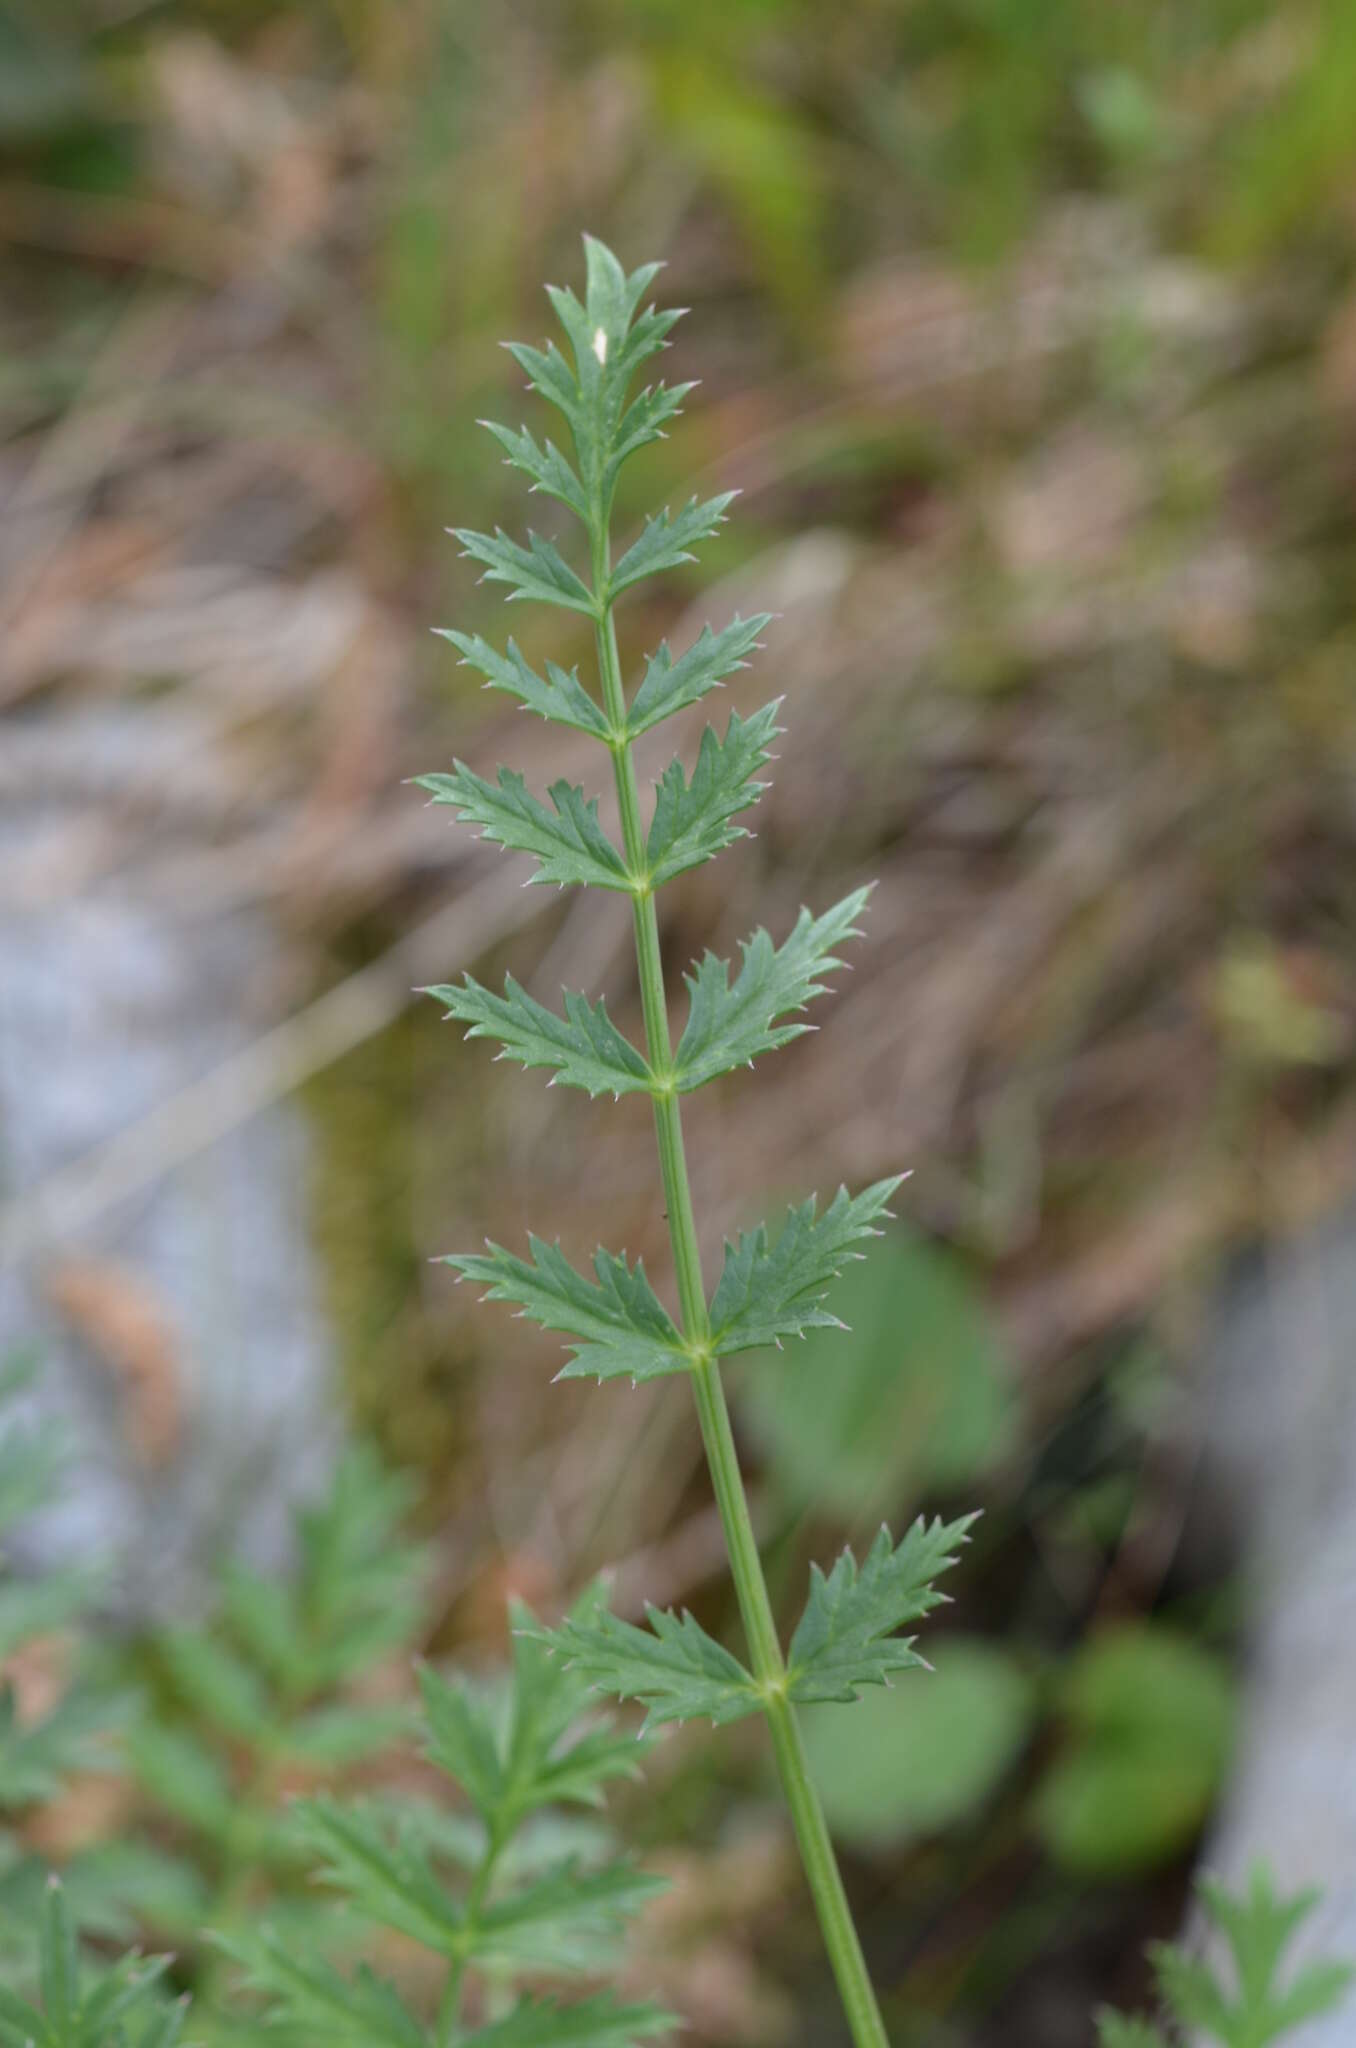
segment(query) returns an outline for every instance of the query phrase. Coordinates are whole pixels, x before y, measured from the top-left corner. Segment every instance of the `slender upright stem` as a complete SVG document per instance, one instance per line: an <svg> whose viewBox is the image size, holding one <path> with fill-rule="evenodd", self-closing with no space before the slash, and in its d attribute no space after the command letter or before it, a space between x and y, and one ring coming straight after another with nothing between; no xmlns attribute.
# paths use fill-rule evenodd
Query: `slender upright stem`
<svg viewBox="0 0 1356 2048"><path fill-rule="evenodd" d="M709 1347L709 1324L676 1085L654 896L646 877L646 854L613 616L609 602L597 626L597 646L605 711L614 737L611 746L627 867L637 882L633 898L636 951L648 1055L657 1082L654 1109L660 1165L684 1334L693 1355L691 1376L704 1445L753 1666L804 1868L856 2048L888 2048L887 2038L793 1710L786 1692L786 1671L741 1474L718 1363ZM609 562L605 522L600 518L593 537L594 589L605 591Z"/></svg>
<svg viewBox="0 0 1356 2048"><path fill-rule="evenodd" d="M467 1895L461 1929L462 1947L450 1963L439 2004L436 2029L436 2039L440 2048L449 2048L456 2037L460 2020L462 1987L467 1957L473 1947L479 1920L508 1831L502 1825L489 1831L484 1850Z"/></svg>

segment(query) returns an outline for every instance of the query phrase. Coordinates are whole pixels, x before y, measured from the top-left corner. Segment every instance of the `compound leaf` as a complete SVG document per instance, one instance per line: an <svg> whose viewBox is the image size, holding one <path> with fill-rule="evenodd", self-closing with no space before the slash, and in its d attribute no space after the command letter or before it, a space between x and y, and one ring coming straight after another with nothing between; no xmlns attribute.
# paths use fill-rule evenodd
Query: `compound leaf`
<svg viewBox="0 0 1356 2048"><path fill-rule="evenodd" d="M753 778L769 759L768 746L777 733L778 699L747 720L732 712L723 741L710 726L705 729L690 783L679 761L671 763L660 780L646 849L651 885L656 887L713 856L748 832L732 820L755 803L767 785Z"/></svg>
<svg viewBox="0 0 1356 2048"><path fill-rule="evenodd" d="M1184 1949L1166 1944L1150 1945L1149 1952L1161 1996L1180 2024L1195 2032L1203 2029L1227 2043L1230 2033L1230 2004L1212 1969L1200 1958L1187 1953Z"/></svg>
<svg viewBox="0 0 1356 2048"><path fill-rule="evenodd" d="M585 1678L551 1655L538 1637L536 1618L520 1601L509 1602L514 1662L513 1707L506 1747L506 1774L513 1811L521 1812L548 1804L602 1805L604 1781L637 1772L637 1744L632 1736L619 1737L609 1716L594 1715L590 1721L580 1722L593 1690ZM584 1592L570 1613L580 1625L592 1622L605 1606L604 1590L597 1584Z"/></svg>
<svg viewBox="0 0 1356 2048"><path fill-rule="evenodd" d="M659 312L652 307L636 317L640 301L660 266L646 264L628 276L608 249L586 235L587 286L583 305L570 290L548 286L548 295L569 341L573 368L553 342L542 351L516 342L507 345L534 388L562 412L570 424L590 518L605 517L621 464L634 450L657 438L691 386L666 391L662 385L626 405L626 391L639 364L666 344L666 337L682 313L677 308Z"/></svg>
<svg viewBox="0 0 1356 2048"><path fill-rule="evenodd" d="M491 1242L485 1254L455 1256L446 1260L464 1276L487 1286L487 1299L514 1301L526 1316L571 1338L572 1358L558 1376L647 1379L686 1369L690 1363L681 1335L651 1287L641 1260L629 1269L625 1260L601 1249L594 1256L595 1284L577 1271L556 1246L530 1236L531 1261L524 1261Z"/></svg>
<svg viewBox="0 0 1356 2048"><path fill-rule="evenodd" d="M1207 1912L1226 1937L1242 1992L1250 1999L1261 2000L1270 1990L1288 1943L1318 1903L1319 1893L1309 1888L1283 1898L1278 1896L1264 1867L1251 1871L1245 1892L1236 1896L1215 1879L1203 1876L1198 1889ZM1165 1958L1172 1952L1165 1948L1157 1952Z"/></svg>
<svg viewBox="0 0 1356 2048"><path fill-rule="evenodd" d="M48 1879L37 1926L38 1958L36 1976L41 2009L6 1986L0 1986L0 2040L14 2048L101 2048L127 2040L124 2024L135 2008L154 2001L156 1988L168 1965L169 1957L146 1957L134 1952L121 1957L87 1986L82 1980L75 1926L61 1882L54 1876ZM179 2008L169 2008L162 2031L172 2039L182 2016Z"/></svg>
<svg viewBox="0 0 1356 2048"><path fill-rule="evenodd" d="M728 507L738 493L730 491L701 502L694 496L675 516L664 510L648 519L640 536L622 555L608 577L607 596L609 601L643 578L695 560L691 547L714 534L725 518Z"/></svg>
<svg viewBox="0 0 1356 2048"><path fill-rule="evenodd" d="M392 1650L404 1648L419 1630L425 1605L429 1560L426 1550L405 1533L414 1490L406 1477L385 1468L372 1446L357 1442L342 1454L327 1491L299 1511L300 1581L291 1594L297 1615L294 1655L284 1663L285 1682L294 1693L314 1697L367 1670Z"/></svg>
<svg viewBox="0 0 1356 2048"><path fill-rule="evenodd" d="M869 887L857 890L817 920L803 908L791 934L779 948L762 928L742 945L743 963L732 985L729 979L729 964L708 952L692 975L685 976L690 995L689 1015L675 1058L677 1087L685 1093L740 1065L750 1064L757 1055L790 1042L811 1028L800 1021L777 1022L827 990L823 977L844 964L831 949L859 932L856 922L870 894Z"/></svg>
<svg viewBox="0 0 1356 2048"><path fill-rule="evenodd" d="M448 529L461 544L466 556L484 565L483 581L505 582L511 586L508 602L530 598L597 617L599 607L591 590L569 566L550 541L530 531L526 548L513 541L499 528L492 536L469 529Z"/></svg>
<svg viewBox="0 0 1356 2048"><path fill-rule="evenodd" d="M486 679L485 686L516 696L527 709L548 720L606 740L609 728L603 711L582 686L575 671L566 672L553 662L546 662L546 679L538 675L526 661L514 640L510 639L502 655L481 637L446 628L434 629L460 651L464 664L477 669Z"/></svg>
<svg viewBox="0 0 1356 2048"><path fill-rule="evenodd" d="M571 1858L538 1880L482 1907L476 1922L476 1957L540 1969L589 1968L598 1960L599 1944L620 1933L625 1924L648 1900L666 1889L666 1880L645 1874L621 1859L590 1871Z"/></svg>
<svg viewBox="0 0 1356 2048"><path fill-rule="evenodd" d="M368 1917L409 1937L440 1954L456 1955L464 1917L439 1880L421 1847L408 1836L393 1840L393 1831L375 1810L328 1800L300 1801L294 1809L304 1838L321 1859L324 1880L350 1897Z"/></svg>
<svg viewBox="0 0 1356 2048"><path fill-rule="evenodd" d="M361 1963L352 1978L345 1977L320 1958L298 1951L298 1945L265 1928L262 1932L214 1936L217 1945L243 1969L246 1986L276 2002L273 2017L305 2037L342 2043L348 2048L427 2048L425 2031L401 2000L392 1985Z"/></svg>
<svg viewBox="0 0 1356 2048"><path fill-rule="evenodd" d="M645 1059L609 1019L604 1002L591 1003L583 994L566 992L564 1018L536 1001L509 975L503 998L492 994L468 975L463 986L436 986L423 991L446 1005L448 1016L468 1025L467 1037L495 1037L503 1043L504 1053L528 1067L554 1068L551 1085L558 1079L591 1095L651 1092L653 1075Z"/></svg>
<svg viewBox="0 0 1356 2048"><path fill-rule="evenodd" d="M769 1244L766 1224L726 1245L724 1266L710 1306L710 1327L716 1353L726 1355L775 1343L814 1327L844 1327L821 1303L846 1260L865 1256L851 1247L862 1240L879 1235L878 1221L889 1213L886 1205L904 1177L897 1176L878 1182L852 1198L842 1186L823 1215L817 1218L815 1197L790 1210L776 1244Z"/></svg>
<svg viewBox="0 0 1356 2048"><path fill-rule="evenodd" d="M791 1644L788 1662L788 1696L800 1701L852 1701L863 1684L887 1684L890 1673L922 1664L909 1639L897 1637L896 1630L926 1615L946 1598L935 1590L933 1580L953 1565L975 1517L970 1515L950 1524L918 1518L896 1548L887 1528L883 1526L859 1569L851 1551L844 1551L828 1575L812 1565L810 1597Z"/></svg>
<svg viewBox="0 0 1356 2048"><path fill-rule="evenodd" d="M1297 1971L1283 1990L1277 1980L1285 1948L1318 1901L1319 1893L1309 1889L1287 1896L1279 1896L1266 1869L1254 1867L1243 1893L1233 1893L1209 1876L1198 1879L1197 1890L1206 1913L1225 1936L1233 1961L1233 1985L1228 1988L1211 1961L1180 1944L1152 1944L1149 1951L1160 1999L1183 2039L1207 2038L1221 2048L1269 2048L1307 2021L1333 2009L1349 1989L1356 1974L1348 1965L1330 1960L1314 1960ZM1108 2011L1098 2014L1100 2048L1166 2048L1166 2036L1155 2026Z"/></svg>
<svg viewBox="0 0 1356 2048"><path fill-rule="evenodd" d="M267 1690L258 1672L231 1645L205 1627L167 1628L155 1643L156 1654L183 1700L204 1723L240 1740L253 1743L265 1738L269 1730L269 1705Z"/></svg>
<svg viewBox="0 0 1356 2048"><path fill-rule="evenodd" d="M1315 1962L1298 1971L1286 1989L1271 1998L1268 2016L1274 2032L1264 2038L1277 2039L1308 2021L1332 2010L1342 2001L1356 1979L1356 1971L1347 1963L1331 1962Z"/></svg>
<svg viewBox="0 0 1356 2048"><path fill-rule="evenodd" d="M494 1825L504 1804L504 1767L495 1700L473 1689L465 1679L448 1679L427 1665L420 1665L418 1676L426 1724L425 1749L430 1758L458 1783L488 1826Z"/></svg>
<svg viewBox="0 0 1356 2048"><path fill-rule="evenodd" d="M666 1722L704 1718L719 1726L759 1710L762 1701L752 1675L686 1612L681 1616L647 1606L648 1628L641 1628L603 1611L588 1624L569 1618L556 1629L539 1629L536 1633L596 1687L624 1699L636 1699L648 1708L646 1730Z"/></svg>
<svg viewBox="0 0 1356 2048"><path fill-rule="evenodd" d="M542 490L564 503L587 525L589 519L589 509L583 486L572 465L551 441L547 439L544 449L526 427L516 432L493 421L480 421L505 450L507 463L532 477L534 490Z"/></svg>
<svg viewBox="0 0 1356 2048"><path fill-rule="evenodd" d="M56 1798L62 1779L72 1771L97 1766L98 1752L116 1718L126 1712L126 1703L108 1699L92 1687L72 1687L43 1718L30 1722L19 1717L13 1684L7 1681L0 1684L0 1812L14 1812L26 1806Z"/></svg>
<svg viewBox="0 0 1356 2048"><path fill-rule="evenodd" d="M749 665L745 657L754 650L772 615L760 613L745 621L737 617L717 634L707 625L688 649L675 659L665 641L649 659L645 674L628 711L627 734L632 740L676 712L696 702L720 685L725 677Z"/></svg>
<svg viewBox="0 0 1356 2048"><path fill-rule="evenodd" d="M432 773L414 779L432 795L433 803L456 806L461 820L482 826L482 837L510 849L535 855L540 865L531 880L538 883L579 884L628 891L632 882L621 856L599 824L597 799L586 800L582 789L561 779L549 788L553 812L528 791L523 777L508 768L500 768L497 786L487 782L458 759L451 774Z"/></svg>
<svg viewBox="0 0 1356 2048"><path fill-rule="evenodd" d="M128 1739L128 1752L142 1785L171 1813L212 1840L224 1839L232 1827L235 1810L229 1774L222 1758L186 1728L152 1723L133 1726Z"/></svg>
<svg viewBox="0 0 1356 2048"><path fill-rule="evenodd" d="M424 1666L419 1673L426 1723L426 1751L466 1792L488 1829L502 1837L532 1811L548 1805L601 1805L606 1780L636 1773L637 1745L632 1736L618 1737L609 1718L595 1714L581 1722L581 1713L592 1703L589 1683L548 1652L536 1635L536 1619L522 1603L510 1602L514 1662L513 1681L507 1712L501 1690L473 1686L463 1677L451 1680ZM575 1604L575 1619L590 1620L601 1605L601 1592L593 1587Z"/></svg>

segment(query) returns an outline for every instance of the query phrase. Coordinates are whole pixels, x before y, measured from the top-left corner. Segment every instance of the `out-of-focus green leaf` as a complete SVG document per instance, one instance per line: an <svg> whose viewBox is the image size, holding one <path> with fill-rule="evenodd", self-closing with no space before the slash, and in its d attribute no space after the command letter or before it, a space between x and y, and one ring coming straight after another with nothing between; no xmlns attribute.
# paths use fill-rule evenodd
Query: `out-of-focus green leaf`
<svg viewBox="0 0 1356 2048"><path fill-rule="evenodd" d="M1189 1639L1151 1622L1119 1625L1093 1637L1074 1657L1064 1680L1060 1705L1068 1733L1067 1746L1052 1766L1036 1797L1036 1820L1048 1850L1065 1867L1081 1875L1111 1875L1154 1866L1186 1849L1207 1817L1231 1750L1234 1702L1230 1676L1220 1660Z"/></svg>
<svg viewBox="0 0 1356 2048"><path fill-rule="evenodd" d="M737 1384L738 1405L764 1455L774 1484L789 1508L800 1511L815 1506L851 1519L885 1513L899 1500L966 1486L992 1469L1012 1444L1016 1411L999 1335L985 1314L976 1289L951 1257L896 1226L863 1264L852 1265L834 1291L833 1307L852 1336L811 1329L803 1342L748 1366Z"/></svg>
<svg viewBox="0 0 1356 2048"><path fill-rule="evenodd" d="M1173 2024L1173 2041L1213 2044L1213 2048L1273 2048L1309 2020L1334 2010L1347 1995L1356 1973L1348 1964L1330 1959L1311 1960L1292 1973L1287 1984L1280 1982L1283 1957L1296 1932L1317 1905L1319 1894L1311 1889L1286 1897L1277 1893L1264 1866L1253 1869L1244 1892L1234 1894L1210 1876L1200 1879L1197 1887L1205 1914L1226 1938L1233 1970L1222 1970L1214 1957L1181 1944L1154 1943L1150 1950L1161 2010ZM1168 2036L1160 2027L1105 2010L1098 2015L1100 2048L1168 2048Z"/></svg>
<svg viewBox="0 0 1356 2048"><path fill-rule="evenodd" d="M832 1829L845 1841L864 1848L878 1848L939 1831L967 1818L992 1793L1028 1738L1035 1710L1034 1688L1015 1662L998 1648L980 1640L949 1636L936 1650L936 1670L914 1674L893 1688L866 1692L853 1707L819 1706L803 1710L802 1722L812 1768Z"/></svg>

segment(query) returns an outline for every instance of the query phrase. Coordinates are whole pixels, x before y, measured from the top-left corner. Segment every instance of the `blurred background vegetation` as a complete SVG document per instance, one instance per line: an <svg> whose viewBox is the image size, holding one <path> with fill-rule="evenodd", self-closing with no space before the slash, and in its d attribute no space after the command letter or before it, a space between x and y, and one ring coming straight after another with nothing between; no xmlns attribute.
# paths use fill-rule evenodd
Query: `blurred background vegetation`
<svg viewBox="0 0 1356 2048"><path fill-rule="evenodd" d="M621 1604L689 1602L712 1629L733 1625L687 1390L551 1387L552 1342L451 1290L432 1255L527 1229L641 1251L662 1285L666 1255L645 1106L566 1101L462 1046L406 990L462 970L605 989L623 1026L638 1006L617 906L537 892L401 787L416 770L510 760L538 783L585 768L478 692L430 626L508 631L442 529L522 523L522 499L476 415L520 418L519 378L498 342L546 331L541 280L577 281L583 227L635 262L665 255L664 296L689 306L669 373L703 380L677 433L625 476L622 523L694 484L744 493L721 546L626 619L628 657L757 606L779 614L738 706L784 691L787 734L752 844L665 894L669 966L879 875L869 938L816 1037L696 1102L688 1139L708 1248L767 1204L911 1166L896 1233L843 1289L854 1337L737 1367L730 1379L774 1582L793 1608L808 1557L925 1508L987 1510L931 1649L937 1672L807 1729L900 2044L1083 2044L1095 2000L1136 1995L1141 1937L1175 1927L1193 1850L1228 1769L1239 1643L1230 1515L1199 1478L1210 1422L1193 1374L1212 1292L1231 1257L1336 1205L1356 1175L1356 10L1338 0L1192 0L1125 7L1076 0L375 0L10 0L0 18L0 453L5 581L0 691L12 731L65 705L119 707L140 744L88 769L103 835L46 860L43 888L112 864L201 917L258 906L287 937L267 1015L297 1020L261 1091L300 1097L312 1133L311 1219L351 1422L406 1476L437 1565L421 1642L472 1657L502 1648L505 1591L551 1606L612 1564ZM710 2043L830 2042L835 2021L757 1737L665 1744L621 1825L678 1883L642 1932L638 1962ZM193 1798L164 1743L141 1741L150 1839ZM587 633L524 608L512 621L527 654L588 663ZM182 1725L186 1659L134 1651ZM218 1801L244 1737L231 1727L196 1796ZM142 1931L177 1930L148 1880ZM186 781L172 737L194 715ZM127 1826L125 1799L83 1829Z"/></svg>

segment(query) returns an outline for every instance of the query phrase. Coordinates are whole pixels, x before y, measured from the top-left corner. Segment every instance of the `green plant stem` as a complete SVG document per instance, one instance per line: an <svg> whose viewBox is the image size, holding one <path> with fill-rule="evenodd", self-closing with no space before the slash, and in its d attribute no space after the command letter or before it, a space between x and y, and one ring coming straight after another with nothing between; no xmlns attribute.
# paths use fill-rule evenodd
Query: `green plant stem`
<svg viewBox="0 0 1356 2048"><path fill-rule="evenodd" d="M435 2037L442 2048L449 2048L456 2036L460 2018L461 1994L467 1956L477 1931L478 1918L487 1896L497 1863L508 1834L502 1827L491 1831L487 1839L486 1847L467 1894L461 1931L464 1941L462 1950L450 1964L439 2005Z"/></svg>
<svg viewBox="0 0 1356 2048"><path fill-rule="evenodd" d="M888 2042L820 1802L812 1782L800 1732L786 1690L786 1671L749 1510L718 1364L709 1349L709 1329L699 1247L686 1162L653 891L646 885L632 897L637 960L649 1062L659 1084L653 1099L660 1166L684 1335L693 1353L691 1377L706 1454L751 1657L796 1838L834 1974L856 2048L888 2048ZM625 857L632 876L644 876L646 856L631 744L624 736L626 709L614 621L609 603L596 629L605 710L615 738L612 749ZM594 590L605 590L609 555L605 530L594 534Z"/></svg>

